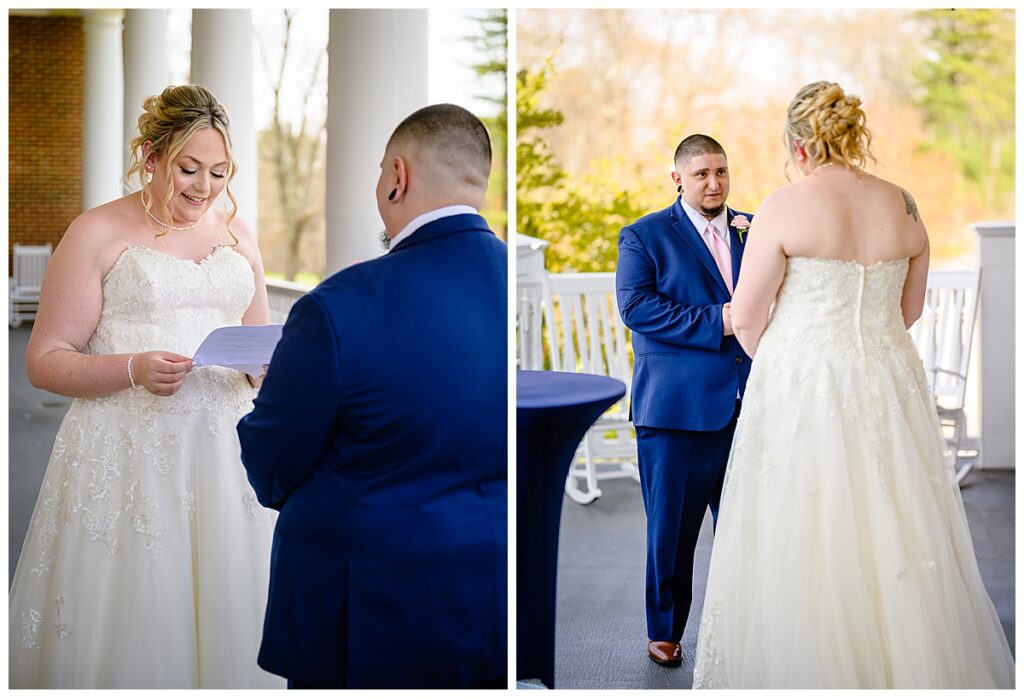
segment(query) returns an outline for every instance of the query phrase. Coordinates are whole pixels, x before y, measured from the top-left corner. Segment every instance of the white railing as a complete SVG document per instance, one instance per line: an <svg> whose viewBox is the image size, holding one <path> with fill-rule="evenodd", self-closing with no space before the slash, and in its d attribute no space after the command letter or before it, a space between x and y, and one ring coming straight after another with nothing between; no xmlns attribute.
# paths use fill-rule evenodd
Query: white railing
<svg viewBox="0 0 1024 698"><path fill-rule="evenodd" d="M266 280L270 317L270 322L275 325L284 323L292 306L300 297L313 288L309 285L280 280Z"/></svg>
<svg viewBox="0 0 1024 698"><path fill-rule="evenodd" d="M610 477L636 476L635 438L627 420L632 367L632 354L628 329L622 325L616 303L614 273L549 274L542 269L517 280L517 312L518 368L575 371L606 375L625 381L628 394L598 421L581 444L567 481L567 494L578 502L588 503L601 495L597 482ZM924 316L911 331L922 355L944 426L953 428L947 437L954 462L961 451L977 451L977 440L967 437L963 411L969 359L979 295L979 272L930 271ZM958 481L968 472L969 467L958 468Z"/></svg>

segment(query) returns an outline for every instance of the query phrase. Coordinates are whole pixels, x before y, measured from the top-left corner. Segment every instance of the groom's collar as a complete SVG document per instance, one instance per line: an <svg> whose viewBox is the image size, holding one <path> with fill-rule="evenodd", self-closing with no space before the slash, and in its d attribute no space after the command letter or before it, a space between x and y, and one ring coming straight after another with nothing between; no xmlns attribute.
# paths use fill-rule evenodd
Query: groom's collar
<svg viewBox="0 0 1024 698"><path fill-rule="evenodd" d="M703 235L708 223L713 223L728 244L729 236L728 232L729 220L733 213L728 207L723 208L722 212L717 215L713 220L709 221L697 211L684 202L681 196L677 198L678 211L681 215L689 220L698 234Z"/></svg>
<svg viewBox="0 0 1024 698"><path fill-rule="evenodd" d="M389 257L402 250L406 250L417 245L434 239L452 234L466 232L479 232L494 235L487 222L482 216L474 212L451 215L442 217L420 226L398 244L390 246L389 253L383 257Z"/></svg>
<svg viewBox="0 0 1024 698"><path fill-rule="evenodd" d="M432 210L420 215L413 219L390 241L389 252L404 240L424 226L430 223L445 217L457 215L478 215L477 209L467 205L451 205Z"/></svg>

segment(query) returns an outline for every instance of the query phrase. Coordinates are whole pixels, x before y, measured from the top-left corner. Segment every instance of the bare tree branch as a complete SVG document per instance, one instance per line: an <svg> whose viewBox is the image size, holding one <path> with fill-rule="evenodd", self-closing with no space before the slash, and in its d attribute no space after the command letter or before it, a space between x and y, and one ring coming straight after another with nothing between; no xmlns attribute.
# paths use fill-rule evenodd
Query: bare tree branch
<svg viewBox="0 0 1024 698"><path fill-rule="evenodd" d="M270 133L266 141L281 219L281 231L286 250L285 275L291 280L299 270L301 246L306 234L314 225L320 210L319 203L314 200L312 182L319 163L319 153L322 148L325 122L315 131L309 131L309 108L316 89L326 49L319 54L303 93L298 129L287 121L282 109L282 95L287 85L289 61L296 45L294 39L295 10L284 10L282 14L284 29L281 60L273 73L277 76L271 87L273 94L273 107Z"/></svg>

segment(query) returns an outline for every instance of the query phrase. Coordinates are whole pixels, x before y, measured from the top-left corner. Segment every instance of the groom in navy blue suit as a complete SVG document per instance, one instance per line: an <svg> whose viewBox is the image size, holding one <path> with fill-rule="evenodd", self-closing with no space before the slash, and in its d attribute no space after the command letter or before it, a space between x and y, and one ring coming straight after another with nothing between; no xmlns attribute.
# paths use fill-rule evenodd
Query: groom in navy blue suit
<svg viewBox="0 0 1024 698"><path fill-rule="evenodd" d="M673 178L680 195L670 207L644 217L621 230L616 275L617 300L624 324L631 329L634 357L631 415L636 431L642 492L647 518L646 598L649 658L666 667L680 664L682 656L680 643L691 605L694 549L707 508L716 520L723 479L750 362L732 333L729 302L739 273L749 216L727 208L729 173L725 151L715 139L697 133L684 139L675 151Z"/></svg>
<svg viewBox="0 0 1024 698"><path fill-rule="evenodd" d="M238 423L244 465L261 504L280 511L274 536L269 597L258 665L288 678L290 688L421 688L506 687L507 603L507 249L479 214L491 166L491 146L485 126L471 113L455 105L434 105L417 111L400 123L387 143L376 193L389 253L335 274L294 304L251 414Z"/></svg>

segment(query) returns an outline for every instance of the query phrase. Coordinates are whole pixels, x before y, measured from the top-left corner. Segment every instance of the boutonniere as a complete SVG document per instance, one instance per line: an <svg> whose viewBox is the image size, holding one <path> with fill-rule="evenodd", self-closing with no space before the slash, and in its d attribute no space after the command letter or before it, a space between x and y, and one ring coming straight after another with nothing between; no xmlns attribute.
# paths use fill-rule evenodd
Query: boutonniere
<svg viewBox="0 0 1024 698"><path fill-rule="evenodd" d="M734 217L730 223L737 231L741 245L744 244L744 236L747 232L751 224L751 223L747 217L741 214Z"/></svg>

